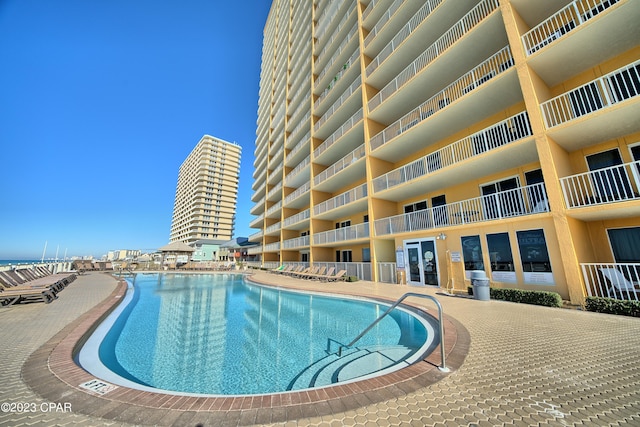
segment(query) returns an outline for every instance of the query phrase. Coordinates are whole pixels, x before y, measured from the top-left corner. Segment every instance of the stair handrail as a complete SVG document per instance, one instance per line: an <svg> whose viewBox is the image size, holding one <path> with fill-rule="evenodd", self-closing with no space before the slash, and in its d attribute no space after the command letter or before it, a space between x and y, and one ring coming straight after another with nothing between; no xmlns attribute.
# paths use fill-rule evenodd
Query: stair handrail
<svg viewBox="0 0 640 427"><path fill-rule="evenodd" d="M338 357L342 357L342 350L353 346L358 341L386 316L399 305L400 305L403 300L411 296L429 299L435 303L438 309L438 317L440 341L441 359L441 365L437 368L443 372L449 372L449 368L446 367L444 341L443 312L440 302L434 297L430 295L409 292L404 294L397 300L382 314L375 320L370 325L348 344L340 346L337 353Z"/></svg>

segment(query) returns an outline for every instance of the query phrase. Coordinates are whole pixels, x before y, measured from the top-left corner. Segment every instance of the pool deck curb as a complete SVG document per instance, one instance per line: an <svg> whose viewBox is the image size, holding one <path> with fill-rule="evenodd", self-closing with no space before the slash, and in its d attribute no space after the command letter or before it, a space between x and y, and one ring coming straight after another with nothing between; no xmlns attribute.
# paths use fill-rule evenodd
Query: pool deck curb
<svg viewBox="0 0 640 427"><path fill-rule="evenodd" d="M304 418L322 417L399 397L436 383L456 371L463 363L470 347L470 334L462 324L450 316L444 315L446 365L452 371L446 374L437 369L441 362L439 345L424 360L403 369L377 377L323 388L264 395L205 397L181 396L137 390L120 386L102 395L82 388L82 384L96 379L74 362L74 355L95 328L122 300L127 288L126 280L115 278L118 282L116 288L107 298L66 326L28 357L22 368L22 379L38 395L51 402L68 402L73 406L73 412L131 424L174 425L244 425L282 422ZM268 273L256 273L251 280L263 285L305 290L294 283L274 285ZM314 292L372 297L329 287ZM406 304L420 310L425 308L410 302Z"/></svg>

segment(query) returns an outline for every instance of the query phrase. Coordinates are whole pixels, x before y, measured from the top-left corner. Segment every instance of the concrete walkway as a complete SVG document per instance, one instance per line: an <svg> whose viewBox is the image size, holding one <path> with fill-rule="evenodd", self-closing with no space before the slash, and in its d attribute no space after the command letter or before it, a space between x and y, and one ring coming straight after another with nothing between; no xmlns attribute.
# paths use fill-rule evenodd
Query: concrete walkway
<svg viewBox="0 0 640 427"><path fill-rule="evenodd" d="M528 425L640 425L640 319L590 313L574 310L544 308L496 301L485 302L436 294L437 290L366 282L328 284L290 279L260 272L254 277L261 282L306 289L344 292L394 300L405 292L424 292L438 297L447 315L452 317L468 332L471 341L466 358L459 368L436 383L373 404L362 399L362 406L321 416L294 419L273 425L318 425L327 426L358 425L382 426L391 425L449 425L453 426ZM0 403L5 403L0 410L0 426L41 425L129 425L116 420L118 415L101 418L81 414L65 405L64 396L52 403L28 388L21 374L25 361L81 315L112 294L118 283L114 279L102 273L82 275L59 295L59 299L51 304L33 304L0 309ZM214 425L204 416L191 418L175 415L175 425ZM240 424L270 424L270 420L251 418L249 412ZM158 420L141 420L138 425L167 424ZM420 300L413 303L435 313L429 303Z"/></svg>

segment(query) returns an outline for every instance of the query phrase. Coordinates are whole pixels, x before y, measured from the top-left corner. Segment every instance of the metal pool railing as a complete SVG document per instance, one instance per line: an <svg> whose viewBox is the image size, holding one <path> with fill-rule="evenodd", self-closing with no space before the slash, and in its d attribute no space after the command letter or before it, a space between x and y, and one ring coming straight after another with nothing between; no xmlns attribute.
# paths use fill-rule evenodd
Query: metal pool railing
<svg viewBox="0 0 640 427"><path fill-rule="evenodd" d="M438 309L438 318L440 339L441 357L441 364L438 368L443 372L449 372L449 368L446 367L444 340L443 313L442 307L438 300L435 297L428 295L416 293L407 293L402 296L353 340L349 344L340 346L337 353L338 357L342 357L342 350L351 347L373 328L378 323L400 304L402 301L411 296L429 299L435 303Z"/></svg>

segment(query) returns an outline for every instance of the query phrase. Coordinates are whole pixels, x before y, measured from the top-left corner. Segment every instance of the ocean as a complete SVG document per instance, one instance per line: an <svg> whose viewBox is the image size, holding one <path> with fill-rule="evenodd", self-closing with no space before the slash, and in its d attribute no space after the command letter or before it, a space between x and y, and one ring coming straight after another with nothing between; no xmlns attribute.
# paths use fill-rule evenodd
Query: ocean
<svg viewBox="0 0 640 427"><path fill-rule="evenodd" d="M5 265L17 265L26 264L30 265L36 263L34 264L38 264L43 263L39 260L0 260L0 266ZM43 262L54 262L51 260L46 260Z"/></svg>

